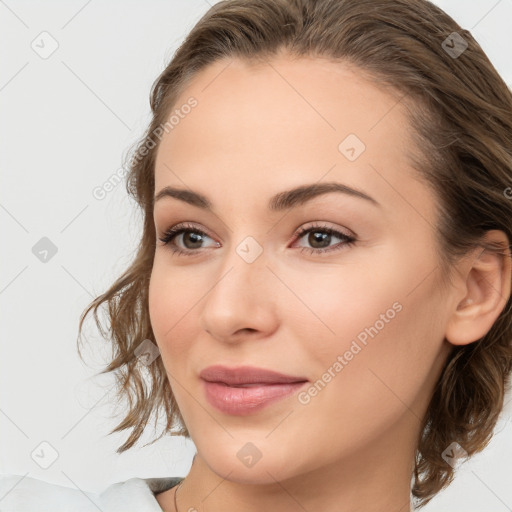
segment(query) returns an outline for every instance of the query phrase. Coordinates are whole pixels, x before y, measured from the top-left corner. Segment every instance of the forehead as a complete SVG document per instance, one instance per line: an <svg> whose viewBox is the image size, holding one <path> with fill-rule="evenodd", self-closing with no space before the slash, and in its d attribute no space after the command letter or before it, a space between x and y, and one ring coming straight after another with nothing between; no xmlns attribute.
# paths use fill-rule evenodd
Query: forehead
<svg viewBox="0 0 512 512"><path fill-rule="evenodd" d="M406 152L411 149L410 128L401 96L370 82L353 66L323 59L278 57L263 63L249 63L240 59L218 61L198 73L177 99L170 114L178 112L180 120L163 136L157 155L155 169L155 190L171 185L202 190L206 195L226 197L228 183L238 190L270 196L273 188L277 191L326 178L363 188L383 202L396 200L397 188L408 186L407 193L413 202L415 194L424 195L423 186L414 182ZM180 110L192 96L197 102L196 107Z"/></svg>

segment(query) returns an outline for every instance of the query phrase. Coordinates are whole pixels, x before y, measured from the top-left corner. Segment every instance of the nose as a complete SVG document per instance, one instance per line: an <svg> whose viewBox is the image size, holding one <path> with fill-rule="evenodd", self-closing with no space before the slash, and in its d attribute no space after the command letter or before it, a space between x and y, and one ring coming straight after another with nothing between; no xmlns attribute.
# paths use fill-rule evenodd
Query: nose
<svg viewBox="0 0 512 512"><path fill-rule="evenodd" d="M209 285L209 290L201 303L200 319L203 329L216 339L220 341L230 343L237 342L250 335L251 339L267 336L276 329L278 310L276 288L279 284L278 280L268 266L268 260L264 250L253 260L254 252L259 246L250 241L230 248L212 279Z"/></svg>

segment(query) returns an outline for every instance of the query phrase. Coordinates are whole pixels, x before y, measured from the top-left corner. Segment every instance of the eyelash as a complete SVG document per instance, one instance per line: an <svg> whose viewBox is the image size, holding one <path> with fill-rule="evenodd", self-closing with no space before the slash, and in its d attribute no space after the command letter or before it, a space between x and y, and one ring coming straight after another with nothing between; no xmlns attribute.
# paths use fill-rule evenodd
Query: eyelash
<svg viewBox="0 0 512 512"><path fill-rule="evenodd" d="M305 250L310 252L310 254L324 254L333 251L341 250L345 248L350 247L355 244L356 238L345 234L339 231L324 225L316 225L306 228L301 228L294 238L294 242L310 232L322 232L336 236L344 241L331 248L325 249L314 249L307 247L301 247L301 253ZM207 233L189 224L181 223L167 230L159 240L171 250L173 254L188 256L195 256L200 250L184 250L171 243L177 236L183 233L191 232L212 238Z"/></svg>

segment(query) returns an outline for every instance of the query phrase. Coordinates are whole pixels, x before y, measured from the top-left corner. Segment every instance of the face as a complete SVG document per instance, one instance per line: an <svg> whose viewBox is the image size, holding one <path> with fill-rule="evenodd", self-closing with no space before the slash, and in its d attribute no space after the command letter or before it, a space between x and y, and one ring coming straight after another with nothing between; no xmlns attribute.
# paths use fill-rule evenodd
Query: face
<svg viewBox="0 0 512 512"><path fill-rule="evenodd" d="M432 193L418 181L405 153L411 148L406 110L397 98L366 81L352 66L315 59L294 60L281 56L268 65L253 66L237 60L217 62L198 74L172 107L185 113L162 138L155 165L155 194L168 187L201 194L211 204L209 208L164 194L154 205L157 243L149 293L150 319L164 365L185 423L200 455L213 471L234 481L260 483L288 478L351 459L365 463L377 454L390 460L412 456L420 423L450 346L444 339L448 294L441 288L434 234L437 211ZM200 372L211 365L252 366L303 378L306 382L288 387L289 394L255 408L225 411L211 404ZM318 195L282 194L294 188L338 184L338 188ZM187 229L162 243L168 229L184 225ZM261 457L255 465L240 463L246 454ZM192 96L198 103L192 108L182 108Z"/></svg>

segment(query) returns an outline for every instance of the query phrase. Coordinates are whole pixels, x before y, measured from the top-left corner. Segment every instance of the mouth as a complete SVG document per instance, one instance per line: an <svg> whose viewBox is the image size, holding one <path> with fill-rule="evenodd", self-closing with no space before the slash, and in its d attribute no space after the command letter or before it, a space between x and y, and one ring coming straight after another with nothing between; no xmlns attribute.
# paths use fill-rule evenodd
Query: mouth
<svg viewBox="0 0 512 512"><path fill-rule="evenodd" d="M206 399L209 403L219 411L225 414L237 416L253 414L272 404L290 397L309 382L305 377L288 375L271 370L249 366L244 366L233 368L220 365L215 365L204 369L200 374Z"/></svg>

